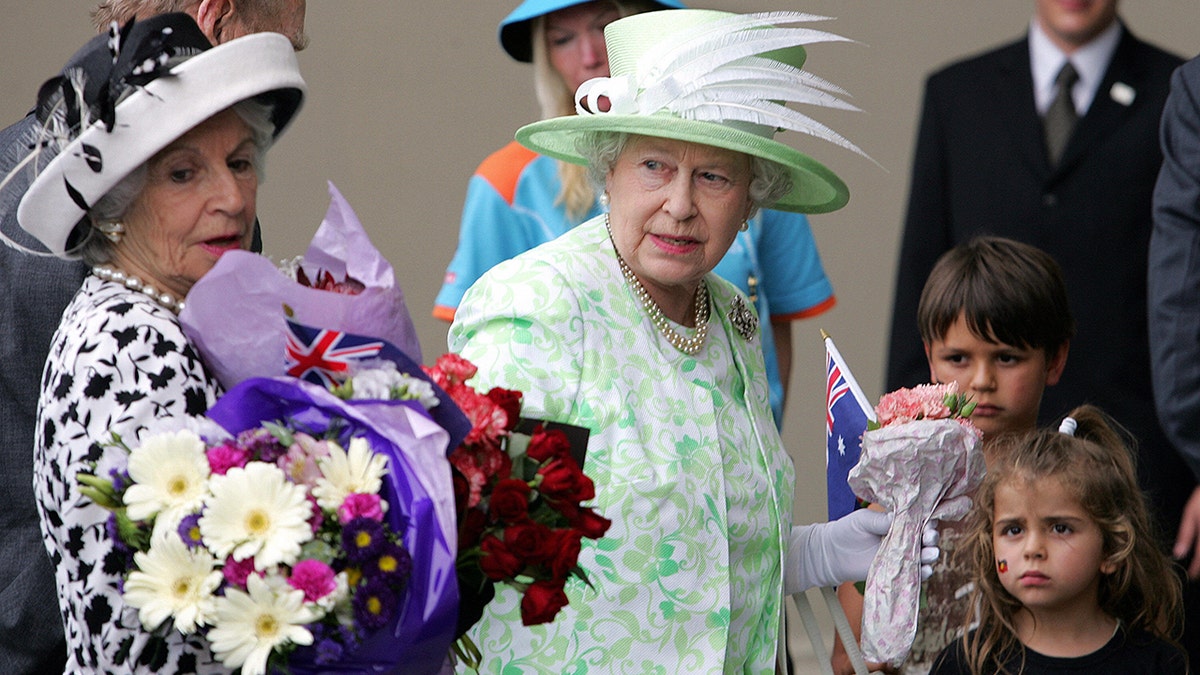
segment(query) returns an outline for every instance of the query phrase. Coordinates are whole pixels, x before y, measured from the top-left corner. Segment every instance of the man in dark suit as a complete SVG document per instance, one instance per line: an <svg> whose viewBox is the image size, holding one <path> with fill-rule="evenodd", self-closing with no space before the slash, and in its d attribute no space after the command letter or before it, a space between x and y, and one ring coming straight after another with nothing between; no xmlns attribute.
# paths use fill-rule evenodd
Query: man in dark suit
<svg viewBox="0 0 1200 675"><path fill-rule="evenodd" d="M1164 159L1155 189L1153 205L1154 226L1149 255L1149 321L1154 387L1160 420L1170 440L1190 465L1195 488L1184 512L1175 543L1174 555L1186 564L1193 592L1200 579L1200 57L1196 57L1175 72L1162 120L1161 143ZM1190 647L1193 670L1200 665L1199 647ZM1192 646L1200 641L1200 630L1189 634Z"/></svg>
<svg viewBox="0 0 1200 675"><path fill-rule="evenodd" d="M43 366L59 319L88 271L82 263L37 256L0 244L0 364L0 459L0 632L0 673L7 675L62 673L66 657L66 648L54 581L54 571L43 545L32 486L35 420ZM104 0L94 13L100 28L106 30L109 19L122 22L151 10L186 11L214 43L266 29L290 36L298 49L304 45L305 0L203 0L176 0L166 3L147 0ZM0 233L28 249L43 250L39 243L19 226L16 219L17 203L29 184L28 174L15 174L0 196ZM7 176L28 151L35 119L32 114L0 131L0 177ZM110 60L106 35L99 35L73 57L67 67L87 68L94 60ZM27 92L32 103L37 92Z"/></svg>
<svg viewBox="0 0 1200 675"><path fill-rule="evenodd" d="M1139 451L1138 472L1164 534L1174 533L1195 480L1158 425L1151 387L1146 305L1147 253L1151 230L1151 197L1161 160L1157 135L1170 75L1182 60L1135 37L1117 17L1118 0L1065 3L1060 0L1038 0L1027 37L999 49L952 64L928 78L914 161L910 198L900 253L887 375L888 389L928 382L929 372L915 321L918 299L927 274L940 254L977 234L1001 235L1032 244L1050 253L1063 267L1077 331L1061 382L1045 391L1041 413L1045 424L1085 401L1102 407L1135 435ZM1063 105L1077 118L1065 134L1042 127L1060 119ZM1075 74L1064 87L1058 76L1068 62ZM1060 151L1052 147L1059 136L1066 142ZM1058 90L1071 94L1055 105Z"/></svg>

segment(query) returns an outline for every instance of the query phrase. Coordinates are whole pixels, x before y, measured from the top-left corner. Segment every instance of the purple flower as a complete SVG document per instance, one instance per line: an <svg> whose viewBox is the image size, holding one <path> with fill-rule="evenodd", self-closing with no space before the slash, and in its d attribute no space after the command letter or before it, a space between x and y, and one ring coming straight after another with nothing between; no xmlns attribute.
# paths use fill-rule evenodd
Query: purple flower
<svg viewBox="0 0 1200 675"><path fill-rule="evenodd" d="M377 556L387 542L382 524L368 518L359 517L346 524L342 533L342 542L348 561L352 564L360 564L368 561Z"/></svg>
<svg viewBox="0 0 1200 675"><path fill-rule="evenodd" d="M368 580L357 589L353 599L355 618L359 625L369 630L374 630L385 626L394 615L398 601L397 595L381 580Z"/></svg>
<svg viewBox="0 0 1200 675"><path fill-rule="evenodd" d="M177 529L179 536L189 549L194 549L202 546L203 543L198 523L202 514L194 513L182 519Z"/></svg>
<svg viewBox="0 0 1200 675"><path fill-rule="evenodd" d="M345 650L341 644L336 640L332 638L325 638L318 641L315 646L316 655L315 660L316 664L326 665L338 663L342 658Z"/></svg>
<svg viewBox="0 0 1200 675"><path fill-rule="evenodd" d="M393 586L401 584L408 578L412 568L412 560L408 551L402 546L388 541L377 558L364 565L363 571L366 576L372 578L379 578Z"/></svg>
<svg viewBox="0 0 1200 675"><path fill-rule="evenodd" d="M241 561L237 561L231 555L226 558L222 571L225 581L229 584L245 590L247 586L247 579L251 573L254 573L254 557L249 557Z"/></svg>
<svg viewBox="0 0 1200 675"><path fill-rule="evenodd" d="M237 437L237 444L250 452L252 457L265 462L274 463L287 452L288 448L284 447L279 441L269 430L259 427L241 432Z"/></svg>
<svg viewBox="0 0 1200 675"><path fill-rule="evenodd" d="M107 536L112 543L115 551L125 556L131 556L134 550L124 542L120 535L116 512L110 512L105 524Z"/></svg>
<svg viewBox="0 0 1200 675"><path fill-rule="evenodd" d="M113 486L114 491L120 494L124 492L130 481L127 471L120 469L114 468L109 471L109 476Z"/></svg>

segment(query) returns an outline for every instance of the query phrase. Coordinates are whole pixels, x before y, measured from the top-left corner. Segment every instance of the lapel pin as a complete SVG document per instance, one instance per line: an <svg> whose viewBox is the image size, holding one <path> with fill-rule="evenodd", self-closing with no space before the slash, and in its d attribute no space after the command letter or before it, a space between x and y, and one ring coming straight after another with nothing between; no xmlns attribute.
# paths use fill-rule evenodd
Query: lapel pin
<svg viewBox="0 0 1200 675"><path fill-rule="evenodd" d="M1116 102L1127 107L1134 101L1136 94L1135 90L1130 86L1122 82L1115 82L1110 89L1110 97Z"/></svg>

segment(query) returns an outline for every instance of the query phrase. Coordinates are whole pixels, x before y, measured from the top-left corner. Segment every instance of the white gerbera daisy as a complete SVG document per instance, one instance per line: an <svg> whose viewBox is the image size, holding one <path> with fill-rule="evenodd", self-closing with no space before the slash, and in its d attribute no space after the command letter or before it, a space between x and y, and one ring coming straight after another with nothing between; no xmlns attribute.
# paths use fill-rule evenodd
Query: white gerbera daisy
<svg viewBox="0 0 1200 675"><path fill-rule="evenodd" d="M193 431L184 430L150 436L130 453L127 466L133 484L123 493L128 515L132 520L147 520L158 515L176 523L188 514L198 511L207 493L207 481L210 471L205 452L205 444Z"/></svg>
<svg viewBox="0 0 1200 675"><path fill-rule="evenodd" d="M211 495L199 523L201 535L206 544L215 555L222 558L231 554L238 561L254 556L256 569L263 570L277 564L291 564L299 554L302 544L312 538L312 530L308 522L312 512L304 487L287 481L282 470L273 465L260 462L252 462L243 468L232 468L223 476L214 476L210 482Z"/></svg>
<svg viewBox="0 0 1200 675"><path fill-rule="evenodd" d="M305 605L303 591L288 588L282 592L254 573L247 578L247 593L235 588L227 589L225 596L216 600L216 623L207 635L214 653L224 665L233 668L241 667L242 675L261 675L265 673L267 660L274 648L288 644L309 645L313 640L312 633L304 626L318 619Z"/></svg>
<svg viewBox="0 0 1200 675"><path fill-rule="evenodd" d="M329 457L318 459L318 466L324 476L318 480L312 492L323 509L337 511L350 493L376 494L380 491L383 476L387 473L387 458L383 455L374 453L365 439L360 437L352 439L348 451L343 451L339 445L331 442Z"/></svg>
<svg viewBox="0 0 1200 675"><path fill-rule="evenodd" d="M124 587L124 599L127 604L138 609L141 624L151 632L169 618L173 618L175 628L185 635L210 622L214 608L214 592L222 580L222 573L215 568L215 559L203 548L189 549L178 536L155 537L149 551L135 553L134 559L137 569L130 573Z"/></svg>

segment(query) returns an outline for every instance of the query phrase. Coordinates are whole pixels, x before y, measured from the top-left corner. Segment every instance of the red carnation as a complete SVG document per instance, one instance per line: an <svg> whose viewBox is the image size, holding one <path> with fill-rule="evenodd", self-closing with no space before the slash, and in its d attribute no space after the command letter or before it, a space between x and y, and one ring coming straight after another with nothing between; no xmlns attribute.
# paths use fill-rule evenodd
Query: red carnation
<svg viewBox="0 0 1200 675"><path fill-rule="evenodd" d="M514 554L505 543L493 535L487 535L481 542L480 548L483 554L479 562L480 568L489 579L500 581L514 577L523 570L525 566L521 558Z"/></svg>
<svg viewBox="0 0 1200 675"><path fill-rule="evenodd" d="M524 480L510 478L499 481L494 488L490 501L490 515L494 521L509 523L515 523L528 519L530 487Z"/></svg>
<svg viewBox="0 0 1200 675"><path fill-rule="evenodd" d="M564 582L539 580L532 583L526 591L521 601L521 607L522 623L527 626L551 622L560 609L568 604L568 600L563 590Z"/></svg>
<svg viewBox="0 0 1200 675"><path fill-rule="evenodd" d="M434 368L444 374L447 381L451 384L463 384L477 373L477 367L466 359L456 354L448 353L437 358Z"/></svg>
<svg viewBox="0 0 1200 675"><path fill-rule="evenodd" d="M540 463L555 458L569 456L570 444L566 434L557 429L545 429L539 424L534 431L526 452L527 456Z"/></svg>

